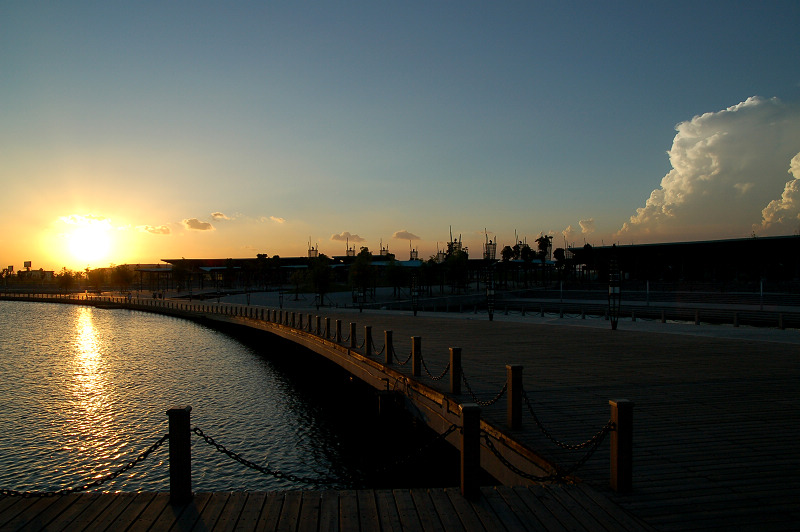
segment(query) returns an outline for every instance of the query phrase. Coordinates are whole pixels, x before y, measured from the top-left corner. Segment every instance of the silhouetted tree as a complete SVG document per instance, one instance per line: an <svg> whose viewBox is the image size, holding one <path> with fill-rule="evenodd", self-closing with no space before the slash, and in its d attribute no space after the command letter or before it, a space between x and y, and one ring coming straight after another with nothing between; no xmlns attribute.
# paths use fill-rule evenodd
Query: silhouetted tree
<svg viewBox="0 0 800 532"><path fill-rule="evenodd" d="M374 274L374 268L372 265L372 257L367 247L363 247L351 265L349 273L349 282L352 289L366 293L367 289L373 284Z"/></svg>
<svg viewBox="0 0 800 532"><path fill-rule="evenodd" d="M65 267L63 267L60 273L56 274L56 278L57 284L62 291L67 292L71 290L75 283L75 273Z"/></svg>
<svg viewBox="0 0 800 532"><path fill-rule="evenodd" d="M134 274L127 265L119 265L112 268L111 275L112 284L117 287L120 291L124 291L128 290L133 281Z"/></svg>

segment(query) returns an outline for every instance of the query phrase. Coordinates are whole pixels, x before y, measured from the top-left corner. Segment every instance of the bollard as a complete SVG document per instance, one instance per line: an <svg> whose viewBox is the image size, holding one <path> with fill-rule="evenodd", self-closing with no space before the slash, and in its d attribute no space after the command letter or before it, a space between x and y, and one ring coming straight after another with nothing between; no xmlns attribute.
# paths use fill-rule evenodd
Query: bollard
<svg viewBox="0 0 800 532"><path fill-rule="evenodd" d="M385 354L385 364L390 366L393 362L393 334L392 330L384 330Z"/></svg>
<svg viewBox="0 0 800 532"><path fill-rule="evenodd" d="M450 355L450 393L456 395L461 395L462 366L461 365L461 347L449 347Z"/></svg>
<svg viewBox="0 0 800 532"><path fill-rule="evenodd" d="M315 334L318 336L321 336L321 316L316 316L316 330Z"/></svg>
<svg viewBox="0 0 800 532"><path fill-rule="evenodd" d="M364 349L364 353L366 357L371 357L372 351L372 334L371 332L372 328L369 324L365 327L365 331L364 338L365 336Z"/></svg>
<svg viewBox="0 0 800 532"><path fill-rule="evenodd" d="M515 430L520 429L522 425L522 377L523 365L506 365L507 373L507 424L510 429Z"/></svg>
<svg viewBox="0 0 800 532"><path fill-rule="evenodd" d="M340 319L335 320L336 328L335 339L336 343L341 343L342 341L342 323Z"/></svg>
<svg viewBox="0 0 800 532"><path fill-rule="evenodd" d="M292 313L291 311L291 322L290 324L292 328L295 328L296 326L297 313L293 311Z"/></svg>
<svg viewBox="0 0 800 532"><path fill-rule="evenodd" d="M313 332L312 329L312 314L309 313L307 316L307 322L308 332Z"/></svg>
<svg viewBox="0 0 800 532"><path fill-rule="evenodd" d="M460 404L462 425L461 444L461 458L460 487L462 496L474 500L480 497L480 407L474 403Z"/></svg>
<svg viewBox="0 0 800 532"><path fill-rule="evenodd" d="M665 310L662 310L661 313L661 323L666 323L666 315Z"/></svg>
<svg viewBox="0 0 800 532"><path fill-rule="evenodd" d="M192 500L191 473L191 440L190 419L191 405L183 408L174 408L167 411L169 423L169 459L170 481L170 503L175 504L184 504Z"/></svg>
<svg viewBox="0 0 800 532"><path fill-rule="evenodd" d="M330 322L330 317L326 317L325 320L325 337L326 339L330 339L332 333L330 325L331 321Z"/></svg>
<svg viewBox="0 0 800 532"><path fill-rule="evenodd" d="M610 460L610 485L613 490L620 493L629 492L632 488L632 461L633 433L632 428L634 403L625 399L608 401L611 407L611 420L615 425L615 429L611 431L610 438L611 445Z"/></svg>
<svg viewBox="0 0 800 532"><path fill-rule="evenodd" d="M421 364L421 337L417 336L412 336L412 355L411 359L412 365L412 376L420 376Z"/></svg>
<svg viewBox="0 0 800 532"><path fill-rule="evenodd" d="M303 315L301 312L298 316L298 323L297 327L299 330L303 330L304 327L303 322Z"/></svg>
<svg viewBox="0 0 800 532"><path fill-rule="evenodd" d="M350 348L354 350L357 346L356 331L356 323L352 322L350 322L349 326Z"/></svg>
<svg viewBox="0 0 800 532"><path fill-rule="evenodd" d="M700 325L699 310L696 310L695 313L694 324L696 325Z"/></svg>

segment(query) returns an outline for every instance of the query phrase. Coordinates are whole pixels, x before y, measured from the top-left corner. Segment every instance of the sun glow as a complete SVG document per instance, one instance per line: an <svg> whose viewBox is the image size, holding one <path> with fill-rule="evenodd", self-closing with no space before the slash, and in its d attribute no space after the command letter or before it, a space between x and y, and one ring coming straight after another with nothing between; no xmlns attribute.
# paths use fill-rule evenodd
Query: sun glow
<svg viewBox="0 0 800 532"><path fill-rule="evenodd" d="M65 236L69 253L76 262L89 265L98 266L110 257L113 245L112 233L113 229L109 219L97 217L89 215L71 215L60 220L72 227Z"/></svg>

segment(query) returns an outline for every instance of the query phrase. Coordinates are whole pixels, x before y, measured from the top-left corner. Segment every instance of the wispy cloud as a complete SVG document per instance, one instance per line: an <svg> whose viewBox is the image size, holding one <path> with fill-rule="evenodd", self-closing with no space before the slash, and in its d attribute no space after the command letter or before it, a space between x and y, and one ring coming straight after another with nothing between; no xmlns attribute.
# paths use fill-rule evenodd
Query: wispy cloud
<svg viewBox="0 0 800 532"><path fill-rule="evenodd" d="M668 152L672 169L662 178L660 187L652 191L649 197L616 235L627 238L644 237L650 239L717 238L749 235L753 225L762 219L762 209L767 211L764 220L783 210L782 201L771 203L786 183L786 167L800 145L800 105L785 104L775 98L767 99L752 97L745 101L718 112L709 112L677 125L672 147ZM788 195L792 199L794 185L790 180Z"/></svg>
<svg viewBox="0 0 800 532"><path fill-rule="evenodd" d="M396 239L407 240L422 240L419 236L405 230L400 230L402 231L397 231L393 234L392 238Z"/></svg>
<svg viewBox="0 0 800 532"><path fill-rule="evenodd" d="M71 215L59 217L59 220L66 224L75 225L102 225L111 228L111 223L110 219L105 217L91 214L69 214Z"/></svg>
<svg viewBox="0 0 800 532"><path fill-rule="evenodd" d="M215 212L210 214L214 220L222 221L226 221L231 220L231 218L221 212Z"/></svg>
<svg viewBox="0 0 800 532"><path fill-rule="evenodd" d="M286 221L286 219L281 217L273 216L263 216L259 218L259 221L264 222L270 222L280 224L284 224Z"/></svg>
<svg viewBox="0 0 800 532"><path fill-rule="evenodd" d="M352 234L346 231L339 234L332 234L329 240L336 241L343 241L360 242L364 242L365 239L356 234Z"/></svg>
<svg viewBox="0 0 800 532"><path fill-rule="evenodd" d="M186 228L190 230L204 231L215 230L211 223L198 220L197 218L192 218L190 219L184 219L183 223Z"/></svg>
<svg viewBox="0 0 800 532"><path fill-rule="evenodd" d="M137 226L136 229L142 232L147 232L152 234L167 235L171 233L170 229L167 225L153 226L147 225L142 226Z"/></svg>

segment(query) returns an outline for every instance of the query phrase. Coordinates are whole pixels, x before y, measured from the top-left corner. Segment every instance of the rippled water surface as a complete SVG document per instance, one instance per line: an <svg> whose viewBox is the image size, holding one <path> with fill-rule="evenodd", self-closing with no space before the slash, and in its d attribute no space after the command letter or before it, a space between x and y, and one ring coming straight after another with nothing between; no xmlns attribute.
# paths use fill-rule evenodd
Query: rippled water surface
<svg viewBox="0 0 800 532"><path fill-rule="evenodd" d="M167 432L166 409L177 406L192 405L192 423L227 447L260 465L306 477L333 477L350 467L353 457L364 453L355 445L374 446L360 434L357 442L347 439L364 424L364 412L344 412L345 417L333 415L333 411L359 409L358 400L348 396L347 384L333 380L333 389L320 391L315 388L321 380L312 367L300 372L285 358L297 356L293 351L279 352L266 343L246 345L224 334L189 321L141 312L55 304L0 301L0 488L23 490L52 490L82 484L130 461ZM260 490L315 487L250 472L193 436L193 486L195 491ZM166 445L121 477L102 485L101 491L167 491L169 487Z"/></svg>

